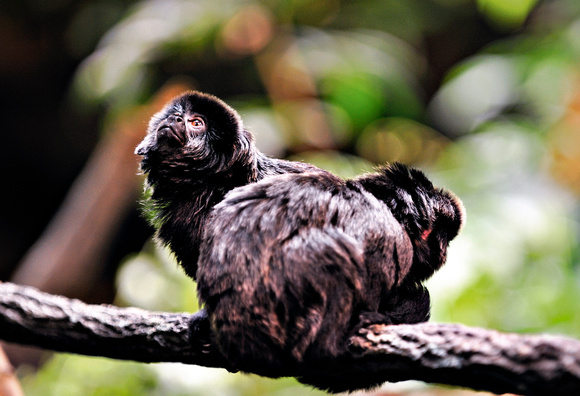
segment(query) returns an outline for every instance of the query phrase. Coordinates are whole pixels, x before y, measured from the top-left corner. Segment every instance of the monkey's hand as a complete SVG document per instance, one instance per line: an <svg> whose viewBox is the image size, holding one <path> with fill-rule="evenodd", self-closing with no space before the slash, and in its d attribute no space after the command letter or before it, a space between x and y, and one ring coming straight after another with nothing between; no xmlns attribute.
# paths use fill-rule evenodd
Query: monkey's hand
<svg viewBox="0 0 580 396"><path fill-rule="evenodd" d="M207 354L212 351L212 339L210 327L210 322L206 312L204 309L202 309L191 316L189 324L190 335L190 339L196 348L200 350L202 353Z"/></svg>

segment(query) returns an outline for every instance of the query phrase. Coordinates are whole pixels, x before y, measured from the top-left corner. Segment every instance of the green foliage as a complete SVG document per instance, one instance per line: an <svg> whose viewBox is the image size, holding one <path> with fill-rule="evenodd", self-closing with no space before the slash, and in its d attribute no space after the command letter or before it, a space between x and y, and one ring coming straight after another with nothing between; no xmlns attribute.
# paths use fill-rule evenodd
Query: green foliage
<svg viewBox="0 0 580 396"><path fill-rule="evenodd" d="M524 22L533 8L536 4L538 0L478 0L477 3L480 11L501 28L515 28L521 26Z"/></svg>
<svg viewBox="0 0 580 396"><path fill-rule="evenodd" d="M32 396L76 396L80 395L93 396L103 396L116 395L120 396L141 395L147 396L162 395L157 388L158 381L151 367L143 364L123 362L106 359L80 356L59 355L52 358L36 376L25 377L22 384L26 394Z"/></svg>

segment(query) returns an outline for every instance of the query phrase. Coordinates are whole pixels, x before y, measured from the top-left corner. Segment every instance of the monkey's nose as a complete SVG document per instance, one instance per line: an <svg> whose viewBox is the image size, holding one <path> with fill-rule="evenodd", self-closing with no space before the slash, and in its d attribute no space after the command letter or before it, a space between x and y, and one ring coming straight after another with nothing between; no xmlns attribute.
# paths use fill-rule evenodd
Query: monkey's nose
<svg viewBox="0 0 580 396"><path fill-rule="evenodd" d="M184 122L184 120L181 114L177 113L176 113L169 115L168 120L170 122L178 123L180 124Z"/></svg>

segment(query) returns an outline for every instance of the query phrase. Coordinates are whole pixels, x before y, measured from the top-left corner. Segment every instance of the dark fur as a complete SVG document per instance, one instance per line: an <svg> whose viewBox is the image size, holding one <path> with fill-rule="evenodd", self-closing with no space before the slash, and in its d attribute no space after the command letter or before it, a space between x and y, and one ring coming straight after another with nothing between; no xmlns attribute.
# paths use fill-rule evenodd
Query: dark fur
<svg viewBox="0 0 580 396"><path fill-rule="evenodd" d="M349 378L346 372L334 378L309 377L303 368L318 362L330 362L347 356L349 335L366 323L415 323L429 320L429 294L421 283L444 264L448 242L457 235L463 220L461 202L448 192L435 188L420 171L397 164L347 182L311 165L267 158L255 148L251 134L244 129L237 113L217 98L191 91L175 99L151 120L147 136L135 152L143 157L141 165L152 191L150 199L160 239L171 248L187 273L198 282L199 298L205 305L217 345L235 369L274 377L291 374L302 376L301 381L333 391L351 390L377 385L374 379ZM204 130L193 130L188 120L195 115L202 115L206 122Z"/></svg>

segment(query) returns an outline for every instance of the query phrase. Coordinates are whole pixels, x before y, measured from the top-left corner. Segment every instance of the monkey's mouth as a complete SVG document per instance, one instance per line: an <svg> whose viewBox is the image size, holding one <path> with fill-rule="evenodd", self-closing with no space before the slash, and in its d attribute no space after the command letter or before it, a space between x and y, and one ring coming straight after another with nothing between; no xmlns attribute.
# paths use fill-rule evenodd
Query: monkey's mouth
<svg viewBox="0 0 580 396"><path fill-rule="evenodd" d="M175 142L182 146L186 144L186 138L184 133L181 133L170 126L164 126L159 129L157 133L160 138L166 138L171 141Z"/></svg>

